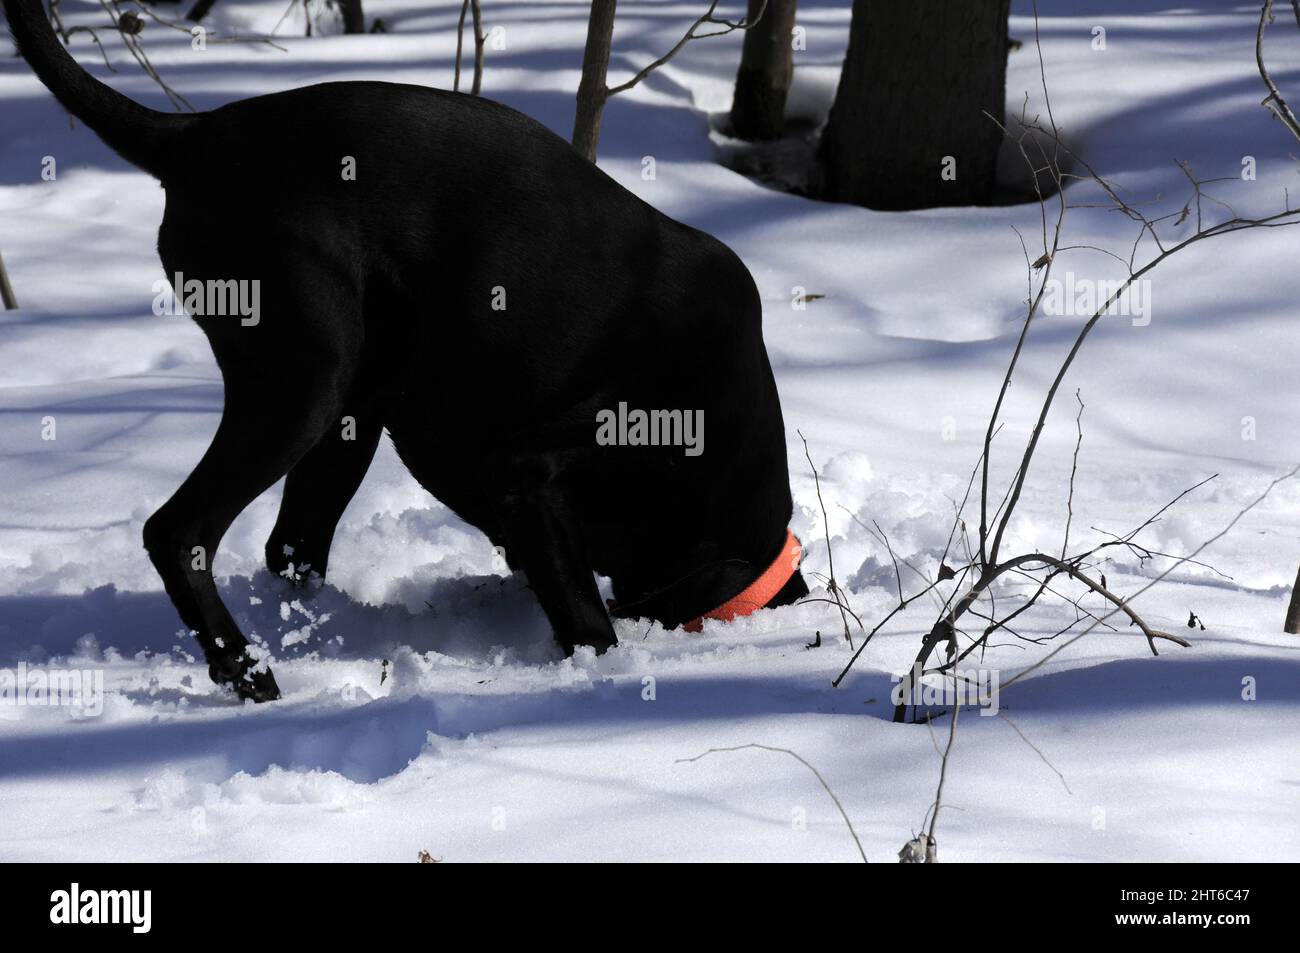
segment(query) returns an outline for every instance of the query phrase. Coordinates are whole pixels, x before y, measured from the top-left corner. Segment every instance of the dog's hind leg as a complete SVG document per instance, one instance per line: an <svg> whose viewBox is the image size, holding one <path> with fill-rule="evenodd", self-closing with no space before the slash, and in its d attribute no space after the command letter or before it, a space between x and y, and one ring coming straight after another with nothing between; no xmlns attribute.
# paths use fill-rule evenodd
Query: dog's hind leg
<svg viewBox="0 0 1300 953"><path fill-rule="evenodd" d="M308 572L325 577L331 544L338 521L360 485L372 461L383 430L378 401L358 395L344 402L341 418L328 426L324 436L291 470L286 480L278 517L266 545L266 565L276 575L285 575L292 565L296 582L304 582Z"/></svg>
<svg viewBox="0 0 1300 953"><path fill-rule="evenodd" d="M213 338L214 350L225 373L226 400L222 418L210 447L181 487L144 525L144 544L183 622L198 637L214 682L231 685L240 696L264 702L280 696L271 672L252 658L247 641L221 600L213 578L212 561L220 541L237 515L253 500L283 476L317 444L328 428L338 425L344 397L351 385L360 342L349 317L333 322L318 312L310 317L270 313L258 328L232 328Z"/></svg>

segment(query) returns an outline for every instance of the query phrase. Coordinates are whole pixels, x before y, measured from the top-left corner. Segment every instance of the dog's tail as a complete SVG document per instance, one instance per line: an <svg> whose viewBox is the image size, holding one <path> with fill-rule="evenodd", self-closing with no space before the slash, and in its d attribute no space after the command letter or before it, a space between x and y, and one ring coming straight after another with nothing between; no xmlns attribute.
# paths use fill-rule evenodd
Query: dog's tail
<svg viewBox="0 0 1300 953"><path fill-rule="evenodd" d="M140 105L97 80L82 68L62 46L53 29L40 0L3 0L3 6L14 38L22 54L42 82L68 111L87 125L111 148L128 161L157 178L161 178L173 150L168 147L177 134L194 121L193 117L158 112Z"/></svg>

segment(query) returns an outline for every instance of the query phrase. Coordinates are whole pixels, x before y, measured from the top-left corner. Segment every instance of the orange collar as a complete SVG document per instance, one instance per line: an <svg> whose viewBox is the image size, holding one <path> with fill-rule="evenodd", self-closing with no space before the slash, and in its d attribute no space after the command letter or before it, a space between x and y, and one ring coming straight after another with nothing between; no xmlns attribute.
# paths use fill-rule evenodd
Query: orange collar
<svg viewBox="0 0 1300 953"><path fill-rule="evenodd" d="M701 631L704 619L716 619L727 622L739 616L749 615L766 606L781 590L791 578L800 564L802 552L799 541L789 529L782 550L776 558L756 580L740 593L720 606L683 625L683 630L696 634Z"/></svg>

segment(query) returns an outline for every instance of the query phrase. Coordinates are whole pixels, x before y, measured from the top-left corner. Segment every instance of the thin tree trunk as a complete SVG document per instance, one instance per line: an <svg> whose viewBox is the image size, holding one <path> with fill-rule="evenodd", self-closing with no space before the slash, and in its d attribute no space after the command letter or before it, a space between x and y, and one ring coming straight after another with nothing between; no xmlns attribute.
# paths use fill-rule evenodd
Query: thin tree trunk
<svg viewBox="0 0 1300 953"><path fill-rule="evenodd" d="M474 34L475 55L473 81L470 95L478 96L481 89L486 38L482 31L481 11L479 0L463 0L457 27L457 41L454 70L453 91L459 91L460 87L464 24L467 13L472 10L472 26Z"/></svg>
<svg viewBox="0 0 1300 953"><path fill-rule="evenodd" d="M457 35L456 50L454 62L453 87L453 92L459 92L460 86L463 52L463 34L465 22L471 0L463 0L457 23Z"/></svg>
<svg viewBox="0 0 1300 953"><path fill-rule="evenodd" d="M792 35L796 16L797 0L765 0L748 0L747 21L755 24L745 32L741 62L736 78L734 99L731 114L732 134L739 138L753 140L780 137L784 126L784 108L793 73Z"/></svg>
<svg viewBox="0 0 1300 953"><path fill-rule="evenodd" d="M1296 582L1293 588L1284 627L1285 632L1291 634L1300 634L1300 574L1298 572Z"/></svg>
<svg viewBox="0 0 1300 953"><path fill-rule="evenodd" d="M361 34L365 33L364 15L362 5L362 0L338 0L345 34Z"/></svg>
<svg viewBox="0 0 1300 953"><path fill-rule="evenodd" d="M603 111L609 94L606 80L610 57L617 0L592 0L581 78L578 92L572 142L574 148L590 161L595 161Z"/></svg>
<svg viewBox="0 0 1300 953"><path fill-rule="evenodd" d="M0 301L6 310L15 310L19 307L5 267L2 255L0 255Z"/></svg>
<svg viewBox="0 0 1300 953"><path fill-rule="evenodd" d="M822 197L882 209L911 209L947 205L977 205L992 202L996 186L996 161L1002 134L995 122L1004 120L1009 0L909 0L854 0L849 44L838 90L820 146Z"/></svg>
<svg viewBox="0 0 1300 953"><path fill-rule="evenodd" d="M216 3L216 0L197 0L186 15L186 19L192 22L198 22L202 20Z"/></svg>
<svg viewBox="0 0 1300 953"><path fill-rule="evenodd" d="M471 91L471 95L477 96L480 94L484 65L484 53L486 37L482 29L481 12L479 0L470 0L475 43L475 56L474 73Z"/></svg>

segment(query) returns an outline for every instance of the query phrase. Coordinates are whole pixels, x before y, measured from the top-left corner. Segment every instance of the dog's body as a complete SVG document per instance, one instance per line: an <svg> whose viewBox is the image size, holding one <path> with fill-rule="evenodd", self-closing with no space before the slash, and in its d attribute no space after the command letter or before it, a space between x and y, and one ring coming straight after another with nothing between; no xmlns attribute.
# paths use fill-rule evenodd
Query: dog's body
<svg viewBox="0 0 1300 953"><path fill-rule="evenodd" d="M260 316L250 327L237 316L197 315L226 381L226 410L211 446L189 478L145 526L145 544L181 617L202 644L214 678L259 701L279 694L269 670L252 665L243 636L217 595L209 562L230 522L257 496L288 473L279 517L266 548L269 567L325 572L334 527L366 472L383 429L418 482L504 549L512 567L524 571L566 652L581 644L605 649L616 641L592 571L611 576L621 612L676 625L708 612L750 585L782 551L791 509L781 409L761 334L761 305L752 278L734 253L711 237L667 218L623 189L540 124L490 101L423 88L379 83L330 83L242 101L200 115L174 116L148 111L92 79L60 48L36 0L3 0L19 48L60 101L124 157L160 179L168 197L158 247L168 277L260 281ZM597 413L620 405L703 413L706 452L692 457L677 447L598 446ZM808 592L797 570L769 605L788 603Z"/></svg>

